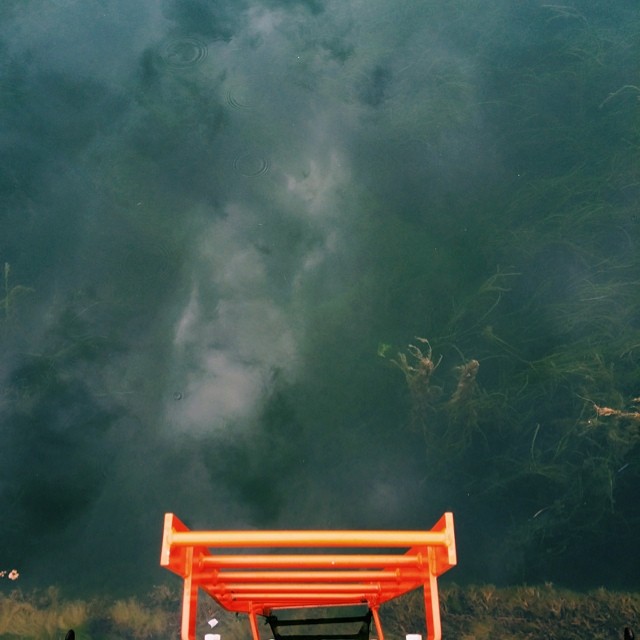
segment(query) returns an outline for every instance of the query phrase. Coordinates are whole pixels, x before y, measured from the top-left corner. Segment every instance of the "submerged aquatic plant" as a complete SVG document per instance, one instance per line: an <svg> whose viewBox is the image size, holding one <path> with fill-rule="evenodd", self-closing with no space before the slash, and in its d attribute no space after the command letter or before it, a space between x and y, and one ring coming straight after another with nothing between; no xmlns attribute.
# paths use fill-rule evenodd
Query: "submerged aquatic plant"
<svg viewBox="0 0 640 640"><path fill-rule="evenodd" d="M477 360L473 359L455 368L458 376L457 386L448 403L449 407L455 407L465 405L471 398L475 390L476 384L476 377L480 366Z"/></svg>
<svg viewBox="0 0 640 640"><path fill-rule="evenodd" d="M413 398L418 404L423 404L429 400L435 393L439 394L440 390L431 386L431 381L432 375L438 367L442 359L442 355L435 364L432 358L432 349L428 339L417 337L415 339L426 346L425 352L415 345L411 344L407 346L407 353L399 352L397 360L391 360L404 374L407 383Z"/></svg>
<svg viewBox="0 0 640 640"><path fill-rule="evenodd" d="M477 427L477 417L478 405L476 401L477 384L476 379L480 365L479 360L471 359L454 368L455 386L449 394L445 393L445 379L434 382L434 376L443 359L442 354L434 362L432 346L427 338L415 337L417 341L426 347L409 344L405 351L398 352L397 358L390 361L403 372L411 398L411 423L413 428L422 432L429 451L442 453L444 449L448 456L457 456L465 452L471 441L473 432Z"/></svg>

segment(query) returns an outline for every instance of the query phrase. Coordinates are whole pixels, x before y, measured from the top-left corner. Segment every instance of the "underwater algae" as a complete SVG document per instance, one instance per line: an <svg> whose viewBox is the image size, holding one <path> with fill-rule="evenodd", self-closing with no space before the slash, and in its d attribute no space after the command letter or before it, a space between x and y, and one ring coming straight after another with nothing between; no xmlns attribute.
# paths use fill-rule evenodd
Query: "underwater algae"
<svg viewBox="0 0 640 640"><path fill-rule="evenodd" d="M523 39L500 65L486 66L484 116L487 123L495 122L495 143L516 174L472 204L477 223L469 221L468 233L479 240L460 254L473 260L467 270L455 263L444 273L432 269L433 279L443 278L452 294L444 297L434 283L430 300L407 309L406 335L428 336L428 351L411 339L408 346L392 346L389 334L381 337L387 345L381 355L402 371L406 388L406 429L419 429L424 439L425 485L450 489L449 506L459 513L478 512L466 525L489 540L497 529L504 541L501 578L514 581L556 580L566 584L636 584L640 569L634 541L640 522L640 511L633 495L640 477L640 428L637 417L640 388L640 267L637 212L640 201L640 107L637 88L637 17L619 24L613 16L605 20L585 2L570 6L547 5L531 10L530 20L545 26L537 38ZM448 402L456 390L458 372L474 360L479 363L471 395L464 396L463 413L451 412ZM476 579L497 569L488 563L474 567ZM461 531L461 556L474 550ZM484 55L489 63L501 45ZM497 523L485 533L489 517Z"/></svg>
<svg viewBox="0 0 640 640"><path fill-rule="evenodd" d="M640 442L637 397L624 387L638 375L638 365L612 367L614 355L583 340L528 360L527 345L519 344L517 336L507 334L506 324L500 331L507 339L497 338L492 324L472 329L480 339L489 333L490 340L480 341L478 356L465 360L450 339L427 341L428 350L412 344L390 361L403 372L409 394L408 425L423 434L428 482L448 484L461 494L473 495L476 508L505 517L505 543L512 557L522 557L510 570L525 577L534 568L527 564L541 553L546 559L544 572L560 573L567 557L580 555L582 544L591 545L614 534L631 545L633 524L640 516L628 492L638 474L635 458Z"/></svg>

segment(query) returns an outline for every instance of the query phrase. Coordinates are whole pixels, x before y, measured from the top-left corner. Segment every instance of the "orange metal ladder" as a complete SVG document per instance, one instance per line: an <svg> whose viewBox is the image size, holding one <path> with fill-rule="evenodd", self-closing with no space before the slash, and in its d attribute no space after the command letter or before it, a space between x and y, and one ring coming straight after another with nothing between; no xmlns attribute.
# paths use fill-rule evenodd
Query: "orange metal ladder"
<svg viewBox="0 0 640 640"><path fill-rule="evenodd" d="M202 589L228 611L248 614L254 640L260 640L257 615L267 617L281 609L367 605L372 613L378 640L385 640L378 613L380 605L419 587L423 587L427 640L441 640L441 630L437 577L456 564L453 513L446 512L430 531L306 530L192 531L172 513L165 514L161 564L184 579L181 640L195 640L198 591ZM389 552L389 549L406 549L405 553ZM326 553L329 548L340 549L340 553ZM272 552L275 548L287 551L283 553ZM230 549L240 550L231 554Z"/></svg>

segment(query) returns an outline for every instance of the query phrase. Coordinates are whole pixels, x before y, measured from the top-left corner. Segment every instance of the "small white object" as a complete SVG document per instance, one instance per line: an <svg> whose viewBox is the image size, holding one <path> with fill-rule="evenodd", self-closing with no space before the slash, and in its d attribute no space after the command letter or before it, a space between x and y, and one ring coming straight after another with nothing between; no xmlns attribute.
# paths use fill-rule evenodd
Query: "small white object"
<svg viewBox="0 0 640 640"><path fill-rule="evenodd" d="M219 621L214 617L208 621L208 623L211 628L213 628L217 625Z"/></svg>
<svg viewBox="0 0 640 640"><path fill-rule="evenodd" d="M205 634L204 639L205 640L219 640L221 639L221 635L219 634Z"/></svg>
<svg viewBox="0 0 640 640"><path fill-rule="evenodd" d="M422 636L421 634L417 634L411 633L413 634L406 634L406 640L422 640Z"/></svg>

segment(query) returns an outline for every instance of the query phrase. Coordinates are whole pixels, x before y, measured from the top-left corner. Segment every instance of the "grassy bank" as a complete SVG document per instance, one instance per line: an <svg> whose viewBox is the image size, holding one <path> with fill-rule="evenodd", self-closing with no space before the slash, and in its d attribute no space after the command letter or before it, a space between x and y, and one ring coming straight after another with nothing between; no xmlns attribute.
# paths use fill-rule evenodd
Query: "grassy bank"
<svg viewBox="0 0 640 640"><path fill-rule="evenodd" d="M443 637L461 640L541 639L576 640L622 639L624 626L636 626L640 613L640 593L616 592L600 589L586 593L577 593L548 584L541 586L528 586L497 588L491 585L462 587L453 585L441 589ZM153 589L148 595L121 600L98 597L86 600L71 600L63 598L55 588L27 593L18 589L0 594L0 639L5 640L36 638L42 640L62 639L68 629L74 628L78 640L152 640L179 638L180 593L164 585ZM414 592L383 607L381 614L386 636L389 640L404 638L405 633L420 632L424 626L421 593ZM220 622L216 629L224 640L248 640L250 633L247 620L221 610L213 601L202 597L197 638L210 631L206 621L215 616ZM270 636L265 628L265 638Z"/></svg>

